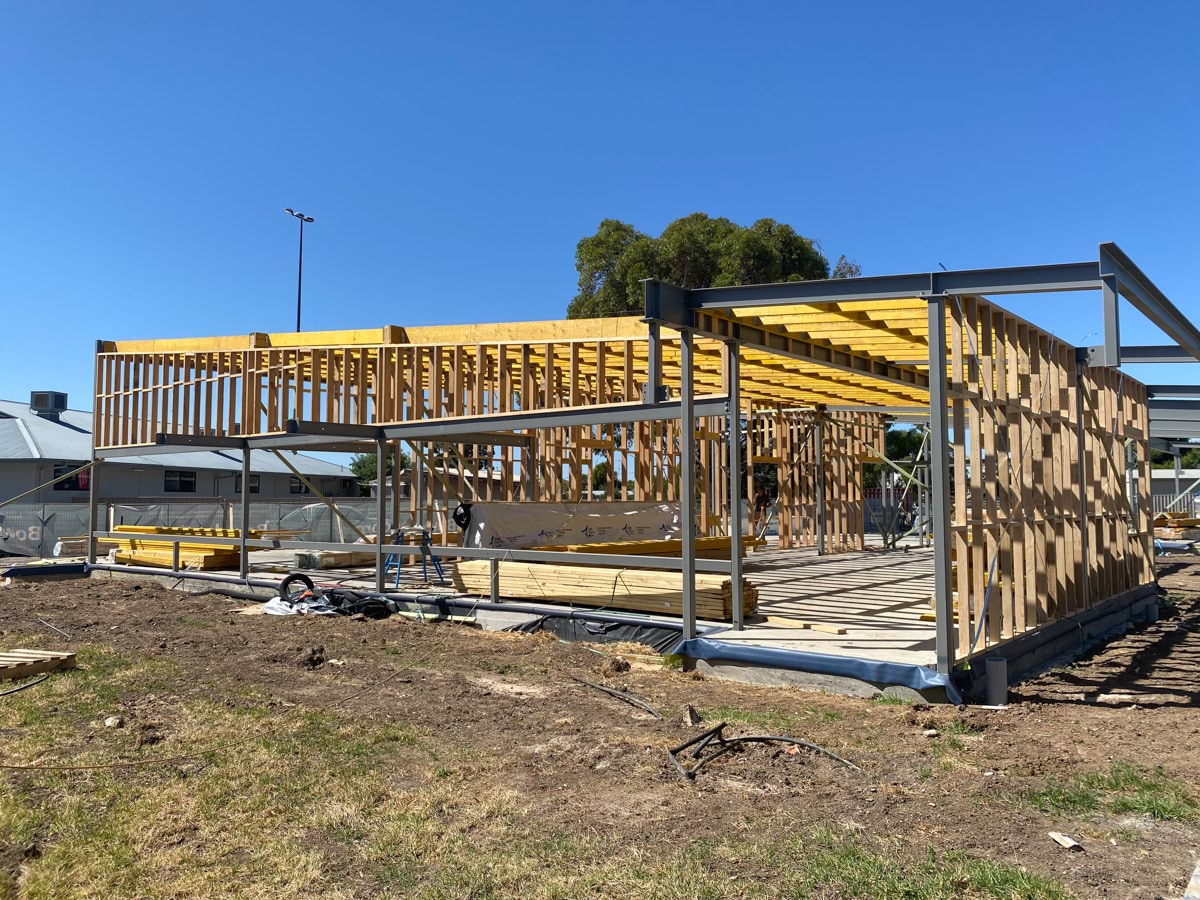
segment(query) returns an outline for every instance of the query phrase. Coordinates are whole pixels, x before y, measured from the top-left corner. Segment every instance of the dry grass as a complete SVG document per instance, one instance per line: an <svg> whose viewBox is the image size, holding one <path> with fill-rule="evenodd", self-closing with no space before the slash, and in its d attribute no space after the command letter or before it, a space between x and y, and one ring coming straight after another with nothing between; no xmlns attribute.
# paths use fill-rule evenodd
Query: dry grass
<svg viewBox="0 0 1200 900"><path fill-rule="evenodd" d="M137 897L347 898L371 896L572 898L581 896L683 898L740 896L957 897L1067 897L1059 886L1019 869L953 855L913 859L902 849L824 828L778 841L745 834L671 849L599 833L584 823L571 830L547 830L476 749L445 747L432 735L385 718L351 719L329 710L284 709L249 691L236 696L185 679L168 663L92 647L81 652L82 667L8 699L0 708L5 763L96 765L119 759L159 759L222 745L202 756L160 765L79 772L11 771L0 780L0 849L9 872L0 872L0 895L34 898ZM111 713L126 716L126 728L104 728L102 719ZM731 880L730 872L748 867L767 876Z"/></svg>

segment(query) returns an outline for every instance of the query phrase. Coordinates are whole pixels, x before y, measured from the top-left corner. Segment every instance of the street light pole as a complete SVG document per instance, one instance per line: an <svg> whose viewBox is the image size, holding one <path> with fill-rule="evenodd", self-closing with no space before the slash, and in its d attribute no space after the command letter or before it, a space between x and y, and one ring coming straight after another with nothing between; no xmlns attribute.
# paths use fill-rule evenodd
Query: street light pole
<svg viewBox="0 0 1200 900"><path fill-rule="evenodd" d="M314 218L303 214L290 208L285 208L285 212L298 219L300 224L299 235L298 273L297 294L297 308L296 331L301 332L302 279L303 263L303 246L304 224L314 222Z"/></svg>

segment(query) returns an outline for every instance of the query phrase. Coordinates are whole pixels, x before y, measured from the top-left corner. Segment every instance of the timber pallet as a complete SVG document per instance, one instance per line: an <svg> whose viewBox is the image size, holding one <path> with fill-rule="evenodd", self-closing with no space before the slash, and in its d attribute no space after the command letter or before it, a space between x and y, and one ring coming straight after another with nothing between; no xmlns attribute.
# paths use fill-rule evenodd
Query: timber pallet
<svg viewBox="0 0 1200 900"><path fill-rule="evenodd" d="M16 679L64 668L73 668L77 665L75 653L66 652L16 648L11 650L0 652L0 679Z"/></svg>

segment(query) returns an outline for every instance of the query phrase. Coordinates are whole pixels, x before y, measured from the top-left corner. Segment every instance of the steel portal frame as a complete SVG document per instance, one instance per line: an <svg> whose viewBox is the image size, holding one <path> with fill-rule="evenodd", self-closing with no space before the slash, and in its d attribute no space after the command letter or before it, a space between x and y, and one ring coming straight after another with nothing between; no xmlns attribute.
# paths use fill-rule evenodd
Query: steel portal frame
<svg viewBox="0 0 1200 900"><path fill-rule="evenodd" d="M937 668L947 675L955 665L949 531L950 473L946 408L946 346L933 336L946 333L947 302L963 296L1005 295L1097 290L1102 293L1104 344L1081 349L1085 364L1115 366L1123 362L1200 360L1200 332L1115 243L1103 243L1095 261L1047 265L949 271L766 285L689 289L654 280L646 281L644 319L648 327L648 369L642 403L605 403L582 408L541 409L364 426L289 420L285 434L243 437L208 435L157 434L154 445L100 449L95 458L202 450L241 449L244 473L249 465L249 450L295 448L375 453L380 467L389 441L455 439L459 441L525 447L530 439L512 431L669 419L682 419L681 458L694 456L693 428L697 416L728 416L730 441L739 441L738 362L743 351L768 354L928 393L929 409L896 403L885 408L899 415L930 414L933 437L931 456L937 627ZM880 305L898 299L924 298L928 305L929 359L890 359L735 316L739 309L853 302ZM696 337L721 340L727 355L726 395L693 396ZM1150 434L1167 440L1200 435L1200 404L1155 402ZM1166 348L1120 347L1119 298L1124 297L1175 342ZM694 574L714 568L694 557L694 533L678 563L684 574L684 637L695 636ZM667 401L662 384L662 327L679 332L680 398ZM690 466L682 467L684 521L695 521L698 504ZM103 535L96 523L98 473L93 471L89 561L95 561L95 538ZM1177 385L1161 388L1159 396L1200 397L1200 388ZM249 493L242 493L242 549L257 545L246 539ZM379 519L383 523L387 497L380 490ZM737 602L734 627L741 624L742 610ZM734 595L740 600L740 578L735 577ZM246 554L242 552L242 577L246 576ZM721 570L739 574L739 564ZM377 556L386 548L380 541Z"/></svg>

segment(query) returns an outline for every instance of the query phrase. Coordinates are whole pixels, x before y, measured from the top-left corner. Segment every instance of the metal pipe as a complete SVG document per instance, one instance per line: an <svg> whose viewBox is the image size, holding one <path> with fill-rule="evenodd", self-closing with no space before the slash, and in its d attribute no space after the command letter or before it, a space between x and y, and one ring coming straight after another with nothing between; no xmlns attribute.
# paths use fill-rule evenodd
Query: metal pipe
<svg viewBox="0 0 1200 900"><path fill-rule="evenodd" d="M223 575L215 573L181 571L171 572L162 568L97 563L86 565L86 571L108 571L127 574L165 576L176 576L181 579L191 579L230 584L243 584L248 587L259 587L272 590L278 590L279 584L275 582L270 582L230 575Z"/></svg>

